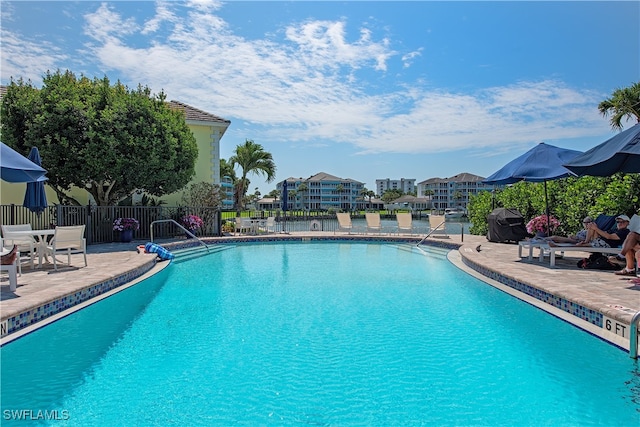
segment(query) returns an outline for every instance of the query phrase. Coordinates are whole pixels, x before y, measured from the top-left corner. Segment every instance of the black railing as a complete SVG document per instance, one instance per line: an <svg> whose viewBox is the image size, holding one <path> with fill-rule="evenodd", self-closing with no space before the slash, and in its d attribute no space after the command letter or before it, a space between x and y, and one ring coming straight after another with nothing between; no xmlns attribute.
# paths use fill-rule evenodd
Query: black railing
<svg viewBox="0 0 640 427"><path fill-rule="evenodd" d="M184 215L198 215L203 221L203 227L195 233L200 236L220 236L220 213L217 209L206 207L172 207L160 206L156 207L140 206L67 206L57 205L49 206L44 212L37 214L20 205L0 205L0 223L8 225L21 224L31 224L32 228L39 229L53 228L57 225L63 226L76 225L86 225L86 236L88 244L118 242L120 238L119 232L113 230L113 221L118 218L135 218L139 223L140 227L134 234L134 239L145 240L150 239L150 224L157 220L172 219L179 223ZM157 226L154 232L156 238L170 238L183 235L183 231L171 223L165 223Z"/></svg>

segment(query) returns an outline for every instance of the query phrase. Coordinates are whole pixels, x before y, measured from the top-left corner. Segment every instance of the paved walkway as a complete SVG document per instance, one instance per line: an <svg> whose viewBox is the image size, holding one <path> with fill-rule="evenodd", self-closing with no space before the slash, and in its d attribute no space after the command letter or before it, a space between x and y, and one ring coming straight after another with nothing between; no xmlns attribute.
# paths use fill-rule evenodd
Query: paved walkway
<svg viewBox="0 0 640 427"><path fill-rule="evenodd" d="M428 238L428 244L456 245L463 263L487 274L495 273L502 281L509 280L534 287L539 290L595 311L628 326L634 313L640 311L640 286L632 284L629 280L607 271L584 270L577 268L576 262L589 254L577 252L568 253L567 257L558 260L554 269L549 266L548 257L542 264L536 257L531 261L518 257L518 246L513 244L500 244L488 242L483 236L451 235L448 239ZM0 281L0 315L2 322L24 311L78 292L91 286L136 272L135 276L151 268L155 255L136 253L136 246L142 242L91 245L88 250L88 266L84 267L82 255L72 255L72 267L64 267L55 272L51 263L32 270L27 266L23 266L23 275L18 278L18 286L15 292L10 292L6 273ZM297 239L303 237L315 237L359 239L364 238L371 239L406 240L410 235L371 235L318 232L305 232L286 234L271 234L264 236L245 236L217 238L211 241L231 241L289 239ZM421 237L413 236L417 242Z"/></svg>

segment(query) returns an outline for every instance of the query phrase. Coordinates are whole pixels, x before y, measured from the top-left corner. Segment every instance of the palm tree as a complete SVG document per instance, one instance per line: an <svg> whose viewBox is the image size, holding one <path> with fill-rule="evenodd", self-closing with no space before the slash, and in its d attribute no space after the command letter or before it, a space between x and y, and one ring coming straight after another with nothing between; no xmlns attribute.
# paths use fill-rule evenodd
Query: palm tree
<svg viewBox="0 0 640 427"><path fill-rule="evenodd" d="M306 210L306 205L304 199L304 193L305 195L308 191L308 187L307 184L303 182L299 186L298 184L297 190L300 194L301 193L302 200L303 210Z"/></svg>
<svg viewBox="0 0 640 427"><path fill-rule="evenodd" d="M276 167L271 153L264 151L263 147L251 140L247 139L244 144L238 145L234 151L234 155L228 160L234 169L237 164L241 167L242 173L241 178L237 180L236 203L237 209L244 209L244 197L246 193L248 185L247 175L251 173L259 175L265 175L268 183L273 181L275 177Z"/></svg>
<svg viewBox="0 0 640 427"><path fill-rule="evenodd" d="M369 201L368 209L369 208L370 210L371 206L371 198L375 196L375 192L371 191L373 190L368 190L365 186L360 192L363 198L368 197Z"/></svg>
<svg viewBox="0 0 640 427"><path fill-rule="evenodd" d="M622 118L631 119L635 117L637 123L640 123L640 82L636 82L627 88L621 88L614 91L612 97L601 102L597 107L603 116L611 115L610 121L612 128L622 130Z"/></svg>
<svg viewBox="0 0 640 427"><path fill-rule="evenodd" d="M224 159L220 159L220 178L227 176L231 178L233 183L237 182L237 178L234 170L232 165L226 160Z"/></svg>

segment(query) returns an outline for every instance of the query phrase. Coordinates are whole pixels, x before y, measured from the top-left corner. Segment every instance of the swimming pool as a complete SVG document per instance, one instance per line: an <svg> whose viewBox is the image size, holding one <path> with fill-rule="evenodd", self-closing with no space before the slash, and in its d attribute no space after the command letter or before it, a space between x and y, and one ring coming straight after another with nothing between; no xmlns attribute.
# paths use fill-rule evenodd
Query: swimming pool
<svg viewBox="0 0 640 427"><path fill-rule="evenodd" d="M291 242L243 245L171 266L156 276L1 348L3 422L7 422L7 411L49 411L67 419L64 425L213 425L245 424L414 425L636 425L640 414L640 377L637 362L619 349L479 281L450 265L440 250L390 244Z"/></svg>

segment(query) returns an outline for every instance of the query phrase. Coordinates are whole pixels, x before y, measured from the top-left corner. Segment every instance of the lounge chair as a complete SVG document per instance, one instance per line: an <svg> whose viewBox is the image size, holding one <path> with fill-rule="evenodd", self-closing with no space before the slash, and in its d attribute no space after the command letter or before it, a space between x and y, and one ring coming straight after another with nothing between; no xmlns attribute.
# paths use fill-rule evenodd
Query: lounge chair
<svg viewBox="0 0 640 427"><path fill-rule="evenodd" d="M336 213L336 215L338 222L338 227L337 231L346 231L350 234L353 227L352 224L350 213L346 212L347 213Z"/></svg>
<svg viewBox="0 0 640 427"><path fill-rule="evenodd" d="M397 231L399 235L401 231L408 232L413 235L412 217L411 213L396 213L397 225Z"/></svg>
<svg viewBox="0 0 640 427"><path fill-rule="evenodd" d="M546 240L531 239L526 241L519 242L519 256L522 257L522 248L526 247L529 251L528 259L531 261L534 247L540 249L539 256L539 261L542 262L545 255L549 255L550 266L555 268L556 260L556 253L563 255L567 252L601 253L615 255L621 253L621 247L609 248L603 247L577 246L572 243L553 243L554 246L550 246ZM616 215L606 215L600 214L595 221L596 225L603 230L610 230L615 223ZM639 222L639 219L634 220Z"/></svg>
<svg viewBox="0 0 640 427"><path fill-rule="evenodd" d="M54 270L57 270L57 264L56 255L60 253L66 253L68 257L68 265L71 266L71 254L83 254L85 266L87 266L86 247L86 240L84 237L85 225L78 226L56 226L54 236L47 248L47 252L52 256L54 265Z"/></svg>
<svg viewBox="0 0 640 427"><path fill-rule="evenodd" d="M19 234L13 232L31 232L32 230L31 224L20 224L16 225L1 225L4 243L9 246L17 245L19 252L28 252L30 260L30 268L34 270L34 258L39 244L31 235Z"/></svg>
<svg viewBox="0 0 640 427"><path fill-rule="evenodd" d="M370 229L372 231L376 231L381 234L381 228L382 230L380 215L377 211L376 213L365 213L365 215L367 226L367 233Z"/></svg>
<svg viewBox="0 0 640 427"><path fill-rule="evenodd" d="M445 220L446 220L445 216L437 215L433 215L429 214L429 227L430 225L429 235L434 236L449 237L446 231L445 224Z"/></svg>

